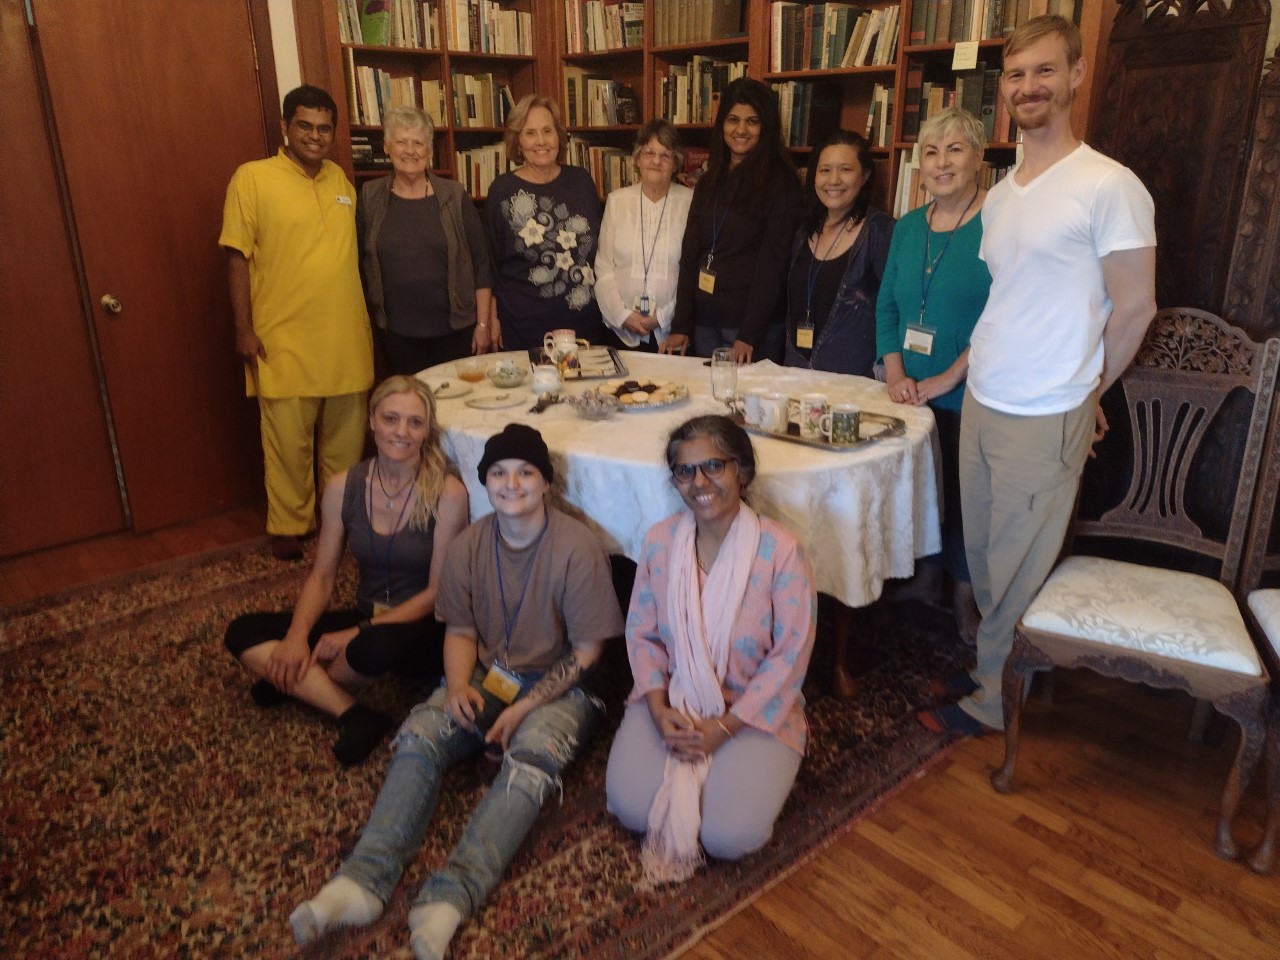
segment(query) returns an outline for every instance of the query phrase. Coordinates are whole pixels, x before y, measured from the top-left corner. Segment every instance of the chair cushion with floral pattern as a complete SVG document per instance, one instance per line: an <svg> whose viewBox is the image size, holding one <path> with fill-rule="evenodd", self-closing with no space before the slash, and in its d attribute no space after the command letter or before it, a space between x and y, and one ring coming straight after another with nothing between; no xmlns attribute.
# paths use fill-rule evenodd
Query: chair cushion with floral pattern
<svg viewBox="0 0 1280 960"><path fill-rule="evenodd" d="M1054 571L1022 618L1025 627L1246 675L1261 675L1261 664L1232 593L1218 581L1198 575L1089 556L1072 556L1063 561Z"/></svg>
<svg viewBox="0 0 1280 960"><path fill-rule="evenodd" d="M1280 588L1255 590L1250 593L1247 602L1263 631L1278 655L1280 655Z"/></svg>

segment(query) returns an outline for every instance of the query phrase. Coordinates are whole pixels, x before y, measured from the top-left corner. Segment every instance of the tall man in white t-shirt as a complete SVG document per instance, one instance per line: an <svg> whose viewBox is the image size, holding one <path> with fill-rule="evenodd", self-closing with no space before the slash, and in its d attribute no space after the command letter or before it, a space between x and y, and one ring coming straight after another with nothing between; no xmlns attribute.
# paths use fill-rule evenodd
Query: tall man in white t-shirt
<svg viewBox="0 0 1280 960"><path fill-rule="evenodd" d="M1078 28L1061 17L1037 17L1018 28L1005 44L1001 95L1023 135L1024 157L1018 168L990 191L982 211L984 233L980 252L993 277L989 300L973 333L961 431L960 470L964 532L974 591L983 620L977 636L977 664L973 672L935 684L934 692L959 701L918 715L929 729L978 734L1003 727L1001 679L1016 624L1053 567L1069 524L1082 467L1091 443L1107 428L1096 401L1131 362L1154 315L1155 226L1151 196L1132 172L1077 140L1070 125L1070 105L1086 70Z"/></svg>

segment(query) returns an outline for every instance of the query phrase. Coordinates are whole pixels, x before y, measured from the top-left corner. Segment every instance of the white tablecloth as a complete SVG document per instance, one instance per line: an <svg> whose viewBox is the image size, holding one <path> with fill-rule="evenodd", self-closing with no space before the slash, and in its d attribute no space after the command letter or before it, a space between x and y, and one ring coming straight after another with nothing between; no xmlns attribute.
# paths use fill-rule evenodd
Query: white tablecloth
<svg viewBox="0 0 1280 960"><path fill-rule="evenodd" d="M753 434L759 473L750 488L750 502L760 512L788 526L805 547L814 566L818 589L853 607L876 601L886 579L911 576L915 559L940 550L938 486L932 412L889 402L884 385L870 379L780 367L767 361L739 369L738 392L758 386L795 396L813 391L826 393L830 402L853 401L867 411L896 415L907 423L906 436L867 444L855 451L825 451ZM459 466L469 491L472 519L492 511L476 471L486 439L509 422L518 421L538 428L550 448L561 503L595 528L608 550L637 560L645 533L655 523L684 507L665 464L665 440L672 428L695 415L725 412L726 407L710 396L709 372L702 359L624 352L631 379L685 383L691 398L670 407L646 412L618 413L606 421L582 421L567 404L555 404L539 415L528 412L535 399L524 387L525 402L507 409L485 411L466 406L466 400L497 391L486 381L464 398L437 400L445 450ZM418 374L433 385L458 379L449 363ZM565 393L581 392L598 382L567 383Z"/></svg>

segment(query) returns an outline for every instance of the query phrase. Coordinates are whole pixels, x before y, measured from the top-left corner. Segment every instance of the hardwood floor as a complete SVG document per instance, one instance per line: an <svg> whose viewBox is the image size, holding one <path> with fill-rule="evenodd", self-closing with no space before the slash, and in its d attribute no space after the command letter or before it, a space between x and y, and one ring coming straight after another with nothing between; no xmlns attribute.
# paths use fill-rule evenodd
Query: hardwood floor
<svg viewBox="0 0 1280 960"><path fill-rule="evenodd" d="M1186 740L1193 705L1188 697L1110 681L1084 672L1058 672L1052 705L1034 697L1027 708L1015 794L1002 798L986 780L1002 757L1003 741L991 737L962 743L944 760L684 954L682 960L825 960L899 958L1190 958L1280 958L1280 873L1266 878L1213 856L1211 840L1220 791L1237 739L1230 724L1221 744L1211 746ZM11 604L157 562L263 536L261 510L244 510L142 536L120 535L0 562L0 605ZM1260 838L1263 807L1260 770L1243 803L1236 839L1251 847Z"/></svg>

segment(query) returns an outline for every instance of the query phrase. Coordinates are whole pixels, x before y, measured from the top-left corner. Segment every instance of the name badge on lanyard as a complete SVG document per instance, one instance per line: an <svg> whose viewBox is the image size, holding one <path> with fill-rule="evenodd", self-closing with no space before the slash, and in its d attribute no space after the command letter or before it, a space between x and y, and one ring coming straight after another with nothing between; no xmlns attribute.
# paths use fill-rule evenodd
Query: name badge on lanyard
<svg viewBox="0 0 1280 960"><path fill-rule="evenodd" d="M931 355L936 333L935 329L919 324L909 324L904 339L904 349L908 351L926 356Z"/></svg>
<svg viewBox="0 0 1280 960"><path fill-rule="evenodd" d="M516 675L495 662L490 668L482 684L484 690L490 693L504 703L511 704L517 697L521 688L521 681Z"/></svg>

